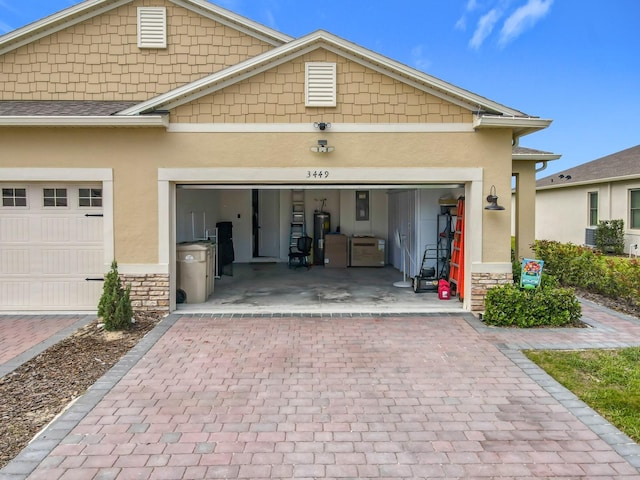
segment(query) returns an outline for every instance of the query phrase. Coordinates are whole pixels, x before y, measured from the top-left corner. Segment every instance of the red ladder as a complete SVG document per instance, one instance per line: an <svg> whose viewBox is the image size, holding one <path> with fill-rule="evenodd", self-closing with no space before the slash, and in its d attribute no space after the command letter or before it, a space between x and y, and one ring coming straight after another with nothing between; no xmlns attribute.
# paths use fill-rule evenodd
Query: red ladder
<svg viewBox="0 0 640 480"><path fill-rule="evenodd" d="M452 247L452 253L449 276L449 281L455 294L462 300L464 296L464 197L460 197L457 202L456 221Z"/></svg>

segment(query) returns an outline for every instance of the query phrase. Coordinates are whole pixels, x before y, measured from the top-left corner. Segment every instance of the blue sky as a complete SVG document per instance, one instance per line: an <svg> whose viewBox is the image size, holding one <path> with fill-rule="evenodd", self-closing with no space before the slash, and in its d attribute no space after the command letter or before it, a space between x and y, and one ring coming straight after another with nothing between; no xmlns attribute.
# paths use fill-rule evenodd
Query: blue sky
<svg viewBox="0 0 640 480"><path fill-rule="evenodd" d="M314 1L286 0L219 0L214 3L294 37L322 29L463 88L531 115L555 120L548 129L523 138L520 145L562 154L562 159L550 163L543 176L640 144L640 36L637 32L640 25L640 0L332 0ZM79 2L68 0L0 0L0 35Z"/></svg>

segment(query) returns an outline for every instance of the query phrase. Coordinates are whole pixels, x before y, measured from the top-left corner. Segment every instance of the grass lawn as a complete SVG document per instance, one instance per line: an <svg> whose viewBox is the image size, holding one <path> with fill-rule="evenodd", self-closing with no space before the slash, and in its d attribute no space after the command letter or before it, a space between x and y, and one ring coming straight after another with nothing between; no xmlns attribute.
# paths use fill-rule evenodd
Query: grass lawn
<svg viewBox="0 0 640 480"><path fill-rule="evenodd" d="M615 350L556 351L524 351L525 355L542 368L559 382L636 442L640 444L640 347Z"/></svg>

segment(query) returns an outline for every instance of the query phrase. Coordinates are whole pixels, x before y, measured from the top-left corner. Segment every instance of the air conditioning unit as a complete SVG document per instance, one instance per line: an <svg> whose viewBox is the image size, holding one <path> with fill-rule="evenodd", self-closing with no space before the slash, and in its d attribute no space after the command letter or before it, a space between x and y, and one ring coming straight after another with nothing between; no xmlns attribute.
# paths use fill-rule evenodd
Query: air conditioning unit
<svg viewBox="0 0 640 480"><path fill-rule="evenodd" d="M586 228L585 231L585 245L591 247L595 247L596 245L596 240L595 242L596 234L596 229L594 228Z"/></svg>

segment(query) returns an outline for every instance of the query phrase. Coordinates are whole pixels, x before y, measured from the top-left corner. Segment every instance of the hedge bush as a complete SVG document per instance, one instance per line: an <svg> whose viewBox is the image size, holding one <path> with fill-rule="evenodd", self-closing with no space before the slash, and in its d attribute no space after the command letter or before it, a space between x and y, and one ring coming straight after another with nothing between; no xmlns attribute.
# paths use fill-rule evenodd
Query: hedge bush
<svg viewBox="0 0 640 480"><path fill-rule="evenodd" d="M544 270L557 277L561 285L581 288L587 291L616 299L621 299L634 307L640 306L640 264L639 260L604 255L600 252L584 247L545 240L543 241L536 241L533 247L537 257L545 261Z"/></svg>
<svg viewBox="0 0 640 480"><path fill-rule="evenodd" d="M486 324L495 326L528 328L545 326L550 327L568 326L577 324L581 316L581 306L572 289L558 287L557 279L549 275L543 274L541 285L535 289L522 289L515 285L509 284L492 288L487 292L485 300L485 312L482 319Z"/></svg>

